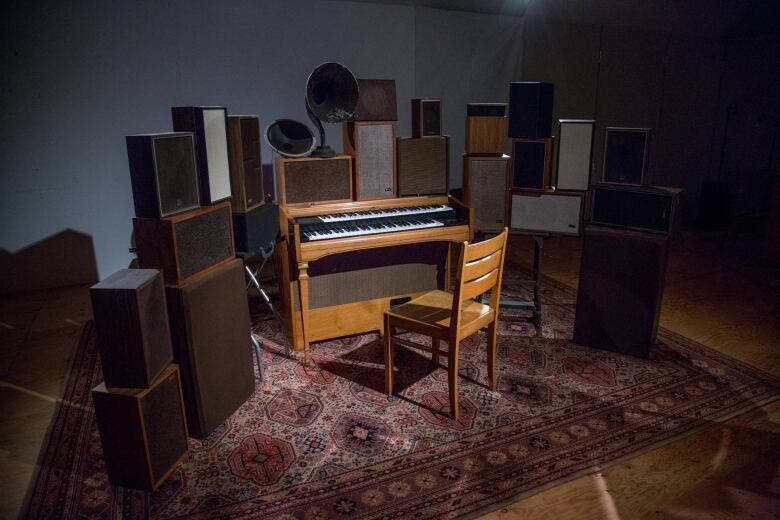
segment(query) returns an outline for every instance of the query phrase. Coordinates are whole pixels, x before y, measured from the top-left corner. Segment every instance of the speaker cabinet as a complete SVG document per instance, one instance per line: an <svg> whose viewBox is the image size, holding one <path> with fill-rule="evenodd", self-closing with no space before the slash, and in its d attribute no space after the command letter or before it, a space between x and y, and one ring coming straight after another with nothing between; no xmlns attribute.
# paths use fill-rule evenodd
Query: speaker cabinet
<svg viewBox="0 0 780 520"><path fill-rule="evenodd" d="M120 388L108 390L103 383L92 389L92 397L108 478L112 485L154 492L188 455L188 434L184 411L178 367L174 364L168 366L148 388Z"/></svg>
<svg viewBox="0 0 780 520"><path fill-rule="evenodd" d="M496 156L476 156L464 155L463 162L463 170L464 174L463 183L464 203L473 209L474 215L474 229L479 231L500 230L506 226L507 184L509 169L509 159L508 155Z"/></svg>
<svg viewBox="0 0 780 520"><path fill-rule="evenodd" d="M100 355L105 382L108 387L131 388L148 387L152 382L173 359L166 308L163 277L160 271L153 269L123 269L91 287L90 292L97 336L97 344Z"/></svg>
<svg viewBox="0 0 780 520"><path fill-rule="evenodd" d="M350 121L343 123L343 140L345 153L354 157L353 164L353 171L356 200L366 200L395 197L395 155L396 123L392 121Z"/></svg>
<svg viewBox="0 0 780 520"><path fill-rule="evenodd" d="M230 173L227 138L227 110L223 107L172 107L172 120L174 130L178 132L190 132L194 135L200 190L201 203L205 205L213 204L231 197Z"/></svg>
<svg viewBox="0 0 780 520"><path fill-rule="evenodd" d="M669 187L645 186L627 186L604 184L594 185L593 192L592 212L591 223L596 224L666 234L673 234L676 222L676 212L681 189Z"/></svg>
<svg viewBox="0 0 780 520"><path fill-rule="evenodd" d="M266 202L263 182L259 119L257 116L241 115L228 117L230 164L231 183L233 195L231 201L233 213L246 213Z"/></svg>
<svg viewBox="0 0 780 520"><path fill-rule="evenodd" d="M532 140L526 139L512 139L512 166L511 187L515 189L544 191L551 186L553 138Z"/></svg>
<svg viewBox="0 0 780 520"><path fill-rule="evenodd" d="M592 149L594 126L594 120L559 119L558 128L558 145L557 170L555 183L556 189L567 190L587 191L590 186L590 179L592 159Z"/></svg>
<svg viewBox="0 0 780 520"><path fill-rule="evenodd" d="M504 154L505 148L507 131L506 104L500 103L469 103L467 109L465 140L465 147L466 153L477 153Z"/></svg>
<svg viewBox="0 0 780 520"><path fill-rule="evenodd" d="M442 133L442 107L441 100L431 99L412 99L412 137L415 138L435 136L440 136Z"/></svg>
<svg viewBox="0 0 780 520"><path fill-rule="evenodd" d="M235 256L230 207L230 202L224 202L216 205L204 207L163 219L133 219L137 255L140 268L159 269L163 271L165 282L176 285L186 283L205 271L227 262Z"/></svg>
<svg viewBox="0 0 780 520"><path fill-rule="evenodd" d="M158 218L168 216L200 206L193 136L189 133L162 133L126 136L126 141L134 204L136 216L147 218Z"/></svg>
<svg viewBox="0 0 780 520"><path fill-rule="evenodd" d="M580 192L515 192L511 194L511 216L510 227L514 230L519 230L530 233L549 233L557 235L571 235L578 236L581 232L584 194Z"/></svg>
<svg viewBox="0 0 780 520"><path fill-rule="evenodd" d="M554 84L538 82L510 82L508 136L514 138L535 139L551 138L554 88Z"/></svg>
<svg viewBox="0 0 780 520"><path fill-rule="evenodd" d="M358 103L354 113L353 119L357 121L397 121L396 86L394 80L376 79L357 79L359 94Z"/></svg>
<svg viewBox="0 0 780 520"><path fill-rule="evenodd" d="M242 405L254 392L254 370L250 332L250 323L243 266L241 260L233 259L230 263L211 272L197 281L181 286L167 286L167 298L175 360L180 364L188 425L191 436L203 440Z"/></svg>
<svg viewBox="0 0 780 520"><path fill-rule="evenodd" d="M263 185L265 192L265 201L268 202L272 201L277 202L275 175L274 174L274 164L270 163L262 164Z"/></svg>
<svg viewBox="0 0 780 520"><path fill-rule="evenodd" d="M397 164L398 192L399 196L408 196L446 194L448 190L449 164L449 136L439 136L437 137L409 138L398 138L396 146L397 154Z"/></svg>
<svg viewBox="0 0 780 520"><path fill-rule="evenodd" d="M666 270L668 246L668 236L593 226L585 228L573 337L575 343L630 355L646 357L650 351L656 336Z"/></svg>
<svg viewBox="0 0 780 520"><path fill-rule="evenodd" d="M236 251L251 256L259 254L260 248L267 249L270 243L276 240L279 230L279 207L274 203L268 203L246 213L240 214L233 214L233 222Z"/></svg>
<svg viewBox="0 0 780 520"><path fill-rule="evenodd" d="M650 128L629 128L607 127L606 132L602 181L606 182L634 184L639 185L643 184L649 147Z"/></svg>
<svg viewBox="0 0 780 520"><path fill-rule="evenodd" d="M348 155L340 155L330 158L318 158L314 157L296 158L290 158L279 156L275 157L275 167L278 185L278 201L280 205L300 203L327 202L344 202L353 200L352 158Z"/></svg>

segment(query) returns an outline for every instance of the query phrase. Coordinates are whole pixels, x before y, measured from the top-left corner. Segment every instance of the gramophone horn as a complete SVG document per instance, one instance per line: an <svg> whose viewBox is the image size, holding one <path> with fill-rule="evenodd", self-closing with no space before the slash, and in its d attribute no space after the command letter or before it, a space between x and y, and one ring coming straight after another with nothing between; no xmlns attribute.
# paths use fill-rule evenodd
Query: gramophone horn
<svg viewBox="0 0 780 520"><path fill-rule="evenodd" d="M281 155L291 157L302 157L307 155L311 152L315 145L314 135L308 126L298 121L289 119L280 119L272 122L265 130L265 138L270 147Z"/></svg>
<svg viewBox="0 0 780 520"><path fill-rule="evenodd" d="M308 105L312 111L322 122L331 123L338 123L349 119L353 116L359 97L358 85L355 76L345 67L338 63L329 62L318 66L311 74L308 79L306 97Z"/></svg>

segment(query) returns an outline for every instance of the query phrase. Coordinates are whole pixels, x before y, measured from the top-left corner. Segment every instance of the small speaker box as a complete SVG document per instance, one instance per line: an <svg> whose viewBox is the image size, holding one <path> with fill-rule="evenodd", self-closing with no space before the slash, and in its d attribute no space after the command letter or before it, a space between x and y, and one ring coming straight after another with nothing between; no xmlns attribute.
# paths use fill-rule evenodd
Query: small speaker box
<svg viewBox="0 0 780 520"><path fill-rule="evenodd" d="M553 105L554 85L549 83L535 82L510 82L508 136L514 138L535 139L551 138Z"/></svg>
<svg viewBox="0 0 780 520"><path fill-rule="evenodd" d="M676 216L679 194L682 190L678 188L650 186L624 186L612 184L600 184L593 187L593 197L591 223L603 225L672 235L676 226Z"/></svg>
<svg viewBox="0 0 780 520"><path fill-rule="evenodd" d="M223 107L171 107L174 132L191 132L194 136L198 170L201 203L205 205L213 204L231 197L230 172L227 135L227 110Z"/></svg>
<svg viewBox="0 0 780 520"><path fill-rule="evenodd" d="M163 277L161 272L155 269L123 269L91 287L90 292L97 336L97 344L100 355L106 385L111 388L137 388L148 387L152 382L173 359L167 315Z"/></svg>
<svg viewBox="0 0 780 520"><path fill-rule="evenodd" d="M435 136L440 136L442 133L442 107L441 100L431 99L412 99L412 137L415 138Z"/></svg>
<svg viewBox="0 0 780 520"><path fill-rule="evenodd" d="M356 121L397 121L396 86L394 80L374 79L358 79L359 99L353 118Z"/></svg>
<svg viewBox="0 0 780 520"><path fill-rule="evenodd" d="M161 133L126 136L126 141L134 204L136 216L144 218L160 218L199 207L198 177L196 167L194 141L191 133Z"/></svg>
<svg viewBox="0 0 780 520"><path fill-rule="evenodd" d="M590 186L590 178L592 158L592 149L594 125L594 120L584 120L560 119L558 127L558 145L557 168L555 185L556 189L567 190L587 191Z"/></svg>
<svg viewBox="0 0 780 520"><path fill-rule="evenodd" d="M356 200L366 200L395 197L395 161L396 123L392 121L350 121L343 123L343 136L344 150L346 154L353 156L353 171Z"/></svg>
<svg viewBox="0 0 780 520"><path fill-rule="evenodd" d="M231 183L233 195L231 201L233 213L245 213L263 204L265 200L260 143L260 133L259 120L258 116L242 115L228 117L228 124Z"/></svg>
<svg viewBox="0 0 780 520"><path fill-rule="evenodd" d="M484 154L503 154L505 150L507 130L506 104L500 103L469 103L467 109L465 140L465 153Z"/></svg>
<svg viewBox="0 0 780 520"><path fill-rule="evenodd" d="M580 192L570 192L553 191L549 192L512 192L511 197L511 229L532 233L548 233L556 235L568 235L579 236L581 232L583 209L584 194Z"/></svg>
<svg viewBox="0 0 780 520"><path fill-rule="evenodd" d="M605 146L602 181L606 182L642 185L646 169L649 146L650 128L624 128L610 127L606 129Z"/></svg>
<svg viewBox="0 0 780 520"><path fill-rule="evenodd" d="M168 366L148 388L107 389L104 383L92 389L92 399L109 481L112 485L154 492L188 455L188 433L184 410L178 367L174 364Z"/></svg>
<svg viewBox="0 0 780 520"><path fill-rule="evenodd" d="M177 285L186 283L205 271L230 261L235 255L231 221L230 202L224 202L219 204L202 208L162 219L133 219L137 255L140 268L161 269L163 274L166 283Z"/></svg>
<svg viewBox="0 0 780 520"><path fill-rule="evenodd" d="M501 230L506 226L507 188L510 161L508 155L496 156L478 156L464 155L463 162L464 178L463 182L464 204L472 208L474 212L474 229L480 231Z"/></svg>
<svg viewBox="0 0 780 520"><path fill-rule="evenodd" d="M314 157L292 158L278 156L274 159L278 185L278 201L280 205L303 203L330 202L344 202L353 200L352 157L348 155L341 155L330 158L318 158Z"/></svg>
<svg viewBox="0 0 780 520"><path fill-rule="evenodd" d="M268 249L270 242L275 242L279 231L279 206L269 202L246 213L240 214L233 214L233 220L236 251L249 256L257 255L261 248Z"/></svg>
<svg viewBox="0 0 780 520"><path fill-rule="evenodd" d="M409 196L443 194L448 193L449 161L449 139L447 135L437 137L409 138L398 138L396 143L397 161L398 192L399 196Z"/></svg>
<svg viewBox="0 0 780 520"><path fill-rule="evenodd" d="M553 145L553 138L532 140L526 139L512 139L512 165L511 188L515 189L544 191L551 186L552 155Z"/></svg>

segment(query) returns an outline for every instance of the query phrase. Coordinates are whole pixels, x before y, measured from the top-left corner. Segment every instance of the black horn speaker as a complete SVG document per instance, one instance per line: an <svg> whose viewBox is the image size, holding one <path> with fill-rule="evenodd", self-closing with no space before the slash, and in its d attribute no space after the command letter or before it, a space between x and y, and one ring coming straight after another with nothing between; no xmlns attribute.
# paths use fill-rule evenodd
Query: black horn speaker
<svg viewBox="0 0 780 520"><path fill-rule="evenodd" d="M318 66L311 74L307 82L306 93L306 106L308 115L317 127L320 133L320 145L312 151L311 155L317 157L333 157L336 153L325 142L325 133L321 122L330 123L339 123L352 118L358 103L359 93L358 83L354 75L344 66L338 63L329 62Z"/></svg>
<svg viewBox="0 0 780 520"><path fill-rule="evenodd" d="M313 149L315 145L314 135L308 126L298 121L289 119L281 119L275 121L268 126L265 132L265 138L270 147L281 155L289 157L303 157L308 155Z"/></svg>

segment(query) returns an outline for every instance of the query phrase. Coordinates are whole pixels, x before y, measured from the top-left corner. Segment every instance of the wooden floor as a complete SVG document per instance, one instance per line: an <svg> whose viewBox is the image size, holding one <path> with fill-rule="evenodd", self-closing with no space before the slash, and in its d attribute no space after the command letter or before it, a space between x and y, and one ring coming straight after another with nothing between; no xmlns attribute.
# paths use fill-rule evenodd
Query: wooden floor
<svg viewBox="0 0 780 520"><path fill-rule="evenodd" d="M623 519L780 518L780 400L624 462L531 496L484 516L491 520L564 518ZM0 298L0 510L0 518L15 518L19 514L57 399L62 395L70 357L83 323L91 317L87 287L71 287ZM739 244L725 243L721 237L689 232L673 245L660 324L736 358L780 376L780 274L777 267L764 267L744 253ZM559 238L546 240L542 272L571 286L577 285L581 240L573 238ZM514 260L529 264L532 246L529 239L513 237L509 251Z"/></svg>

